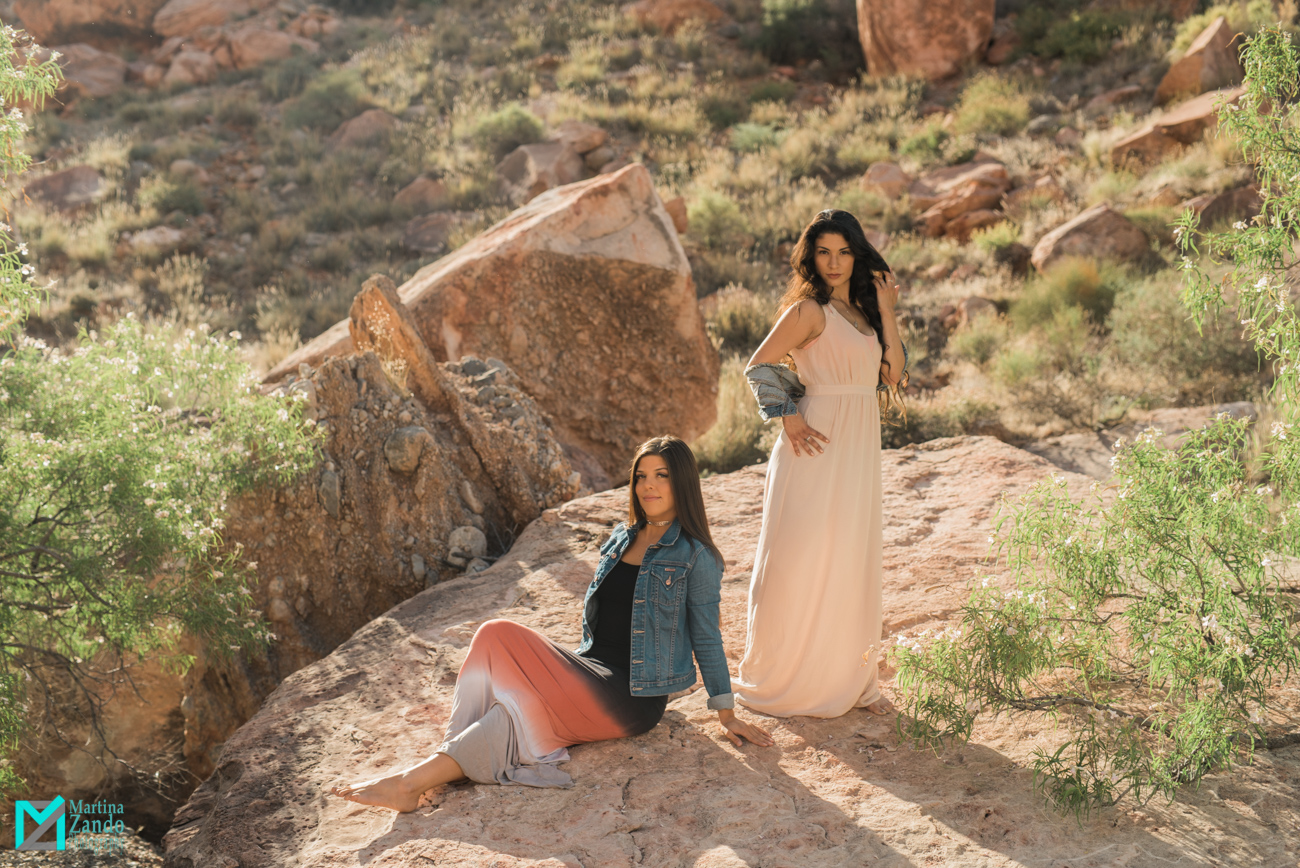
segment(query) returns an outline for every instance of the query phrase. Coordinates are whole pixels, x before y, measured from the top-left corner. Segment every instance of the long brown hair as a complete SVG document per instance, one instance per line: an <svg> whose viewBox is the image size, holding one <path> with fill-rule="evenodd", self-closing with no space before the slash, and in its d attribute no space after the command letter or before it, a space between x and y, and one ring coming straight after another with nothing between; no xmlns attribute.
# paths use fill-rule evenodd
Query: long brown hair
<svg viewBox="0 0 1300 868"><path fill-rule="evenodd" d="M679 523L684 534L707 547L721 564L724 560L712 538L704 505L697 462L689 446L678 437L667 435L648 439L638 447L630 463L629 482L628 527L638 526L646 522L647 517L636 495L636 475L640 460L647 455L657 455L664 459L668 469L670 486Z"/></svg>
<svg viewBox="0 0 1300 868"><path fill-rule="evenodd" d="M806 299L812 299L822 306L829 304L832 291L816 270L816 250L821 236L832 233L845 237L854 261L849 286L849 301L863 313L881 344L883 365L891 365L883 355L888 346L885 342L877 293L877 278L891 272L889 265L867 238L858 220L849 212L837 209L824 209L804 229L791 254L790 263L792 272L778 307L778 318L789 308ZM904 413L901 394L907 383L905 371L899 383L878 394L882 415L895 407Z"/></svg>

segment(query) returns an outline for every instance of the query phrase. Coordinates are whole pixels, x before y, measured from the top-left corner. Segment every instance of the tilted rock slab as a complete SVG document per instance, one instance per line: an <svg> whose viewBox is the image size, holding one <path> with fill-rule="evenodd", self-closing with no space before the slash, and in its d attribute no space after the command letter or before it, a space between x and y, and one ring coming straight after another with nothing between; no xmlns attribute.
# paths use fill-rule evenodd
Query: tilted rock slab
<svg viewBox="0 0 1300 868"><path fill-rule="evenodd" d="M152 23L155 15L168 0L17 0L12 7L23 28L39 43L45 46L86 41L102 48L120 39L145 40L152 36Z"/></svg>
<svg viewBox="0 0 1300 868"><path fill-rule="evenodd" d="M1219 16L1196 38L1183 57L1172 65L1157 87L1155 98L1158 104L1164 104L1181 95L1197 95L1207 91L1237 85L1242 82L1245 73L1239 58L1239 52L1244 40L1232 30L1224 16Z"/></svg>
<svg viewBox="0 0 1300 868"><path fill-rule="evenodd" d="M387 278L371 278L351 311L362 355L335 359L282 387L308 402L309 412L326 431L322 464L290 486L250 492L232 502L223 536L257 563L254 597L277 636L266 657L217 661L202 648L190 647L198 662L182 677L148 662L109 677L117 689L102 711L110 750L144 774L139 778L92 739L86 722L64 709L53 709L68 742L45 730L24 746L18 769L38 792L58 792L68 799L101 797L125 805L127 825L165 832L176 806L214 769L224 741L250 716L283 678L329 653L373 618L439 580L460 575L467 561L456 556L454 540L481 534L488 555L500 555L528 522L579 493L579 478L551 432L545 415L504 365L479 363L471 373L434 363L426 348L412 340L414 330ZM144 687L139 697L123 678L129 675Z"/></svg>
<svg viewBox="0 0 1300 868"><path fill-rule="evenodd" d="M869 74L875 77L902 75L921 76L931 80L942 79L957 74L968 61L980 59L993 33L995 0L930 0L920 3L910 0L857 0L858 31Z"/></svg>
<svg viewBox="0 0 1300 868"><path fill-rule="evenodd" d="M1139 259L1149 252L1149 242L1143 230L1122 214L1112 209L1107 202L1087 210L1043 236L1033 248L1030 261L1039 272L1045 271L1061 258L1069 256L1125 261Z"/></svg>
<svg viewBox="0 0 1300 868"><path fill-rule="evenodd" d="M1185 861L1277 865L1300 841L1294 820L1299 803L1286 778L1300 772L1296 749L1256 757L1254 765L1211 778L1173 803L1101 811L1080 825L1045 808L1026 767L1034 748L1060 744L1055 723L1041 715L979 719L971 744L937 755L900 744L893 721L857 709L838 719L772 718L739 711L774 732L776 747L735 749L720 735L702 689L673 699L662 723L645 735L572 749L573 790L461 784L432 792L418 810L403 816L326 796L328 786L386 772L423 759L441 743L458 669L477 625L496 616L519 621L572 648L579 643L581 603L609 528L626 513L626 489L571 501L528 526L508 555L484 574L427 590L370 623L330 656L289 678L227 745L216 772L180 811L164 843L168 868L211 866L588 866L807 866L1036 865L1079 868ZM940 626L954 615L985 562L991 517L1002 491L1022 491L1054 469L1043 460L991 438L966 437L884 452L885 645L899 633ZM746 597L761 514L762 465L704 480L706 505L728 566L723 582L722 627L732 670L743 651ZM1084 493L1089 479L1070 475L1071 486Z"/></svg>
<svg viewBox="0 0 1300 868"><path fill-rule="evenodd" d="M1132 162L1147 164L1158 162L1168 155L1201 140L1204 135L1217 127L1217 108L1220 103L1235 104L1245 92L1244 86L1207 92L1180 104L1114 144L1111 153L1112 162L1116 167Z"/></svg>
<svg viewBox="0 0 1300 868"><path fill-rule="evenodd" d="M625 475L625 462L636 445L652 436L670 433L690 440L713 423L719 363L698 310L690 268L675 229L644 167L635 163L617 172L547 191L447 257L424 268L399 288L399 295L412 314L423 339L439 362L470 356L502 358L550 417L557 437L582 461L582 453L593 458L615 481ZM295 352L269 374L266 382L276 382L304 362L315 365L328 356L346 355L352 349L346 323L340 323Z"/></svg>

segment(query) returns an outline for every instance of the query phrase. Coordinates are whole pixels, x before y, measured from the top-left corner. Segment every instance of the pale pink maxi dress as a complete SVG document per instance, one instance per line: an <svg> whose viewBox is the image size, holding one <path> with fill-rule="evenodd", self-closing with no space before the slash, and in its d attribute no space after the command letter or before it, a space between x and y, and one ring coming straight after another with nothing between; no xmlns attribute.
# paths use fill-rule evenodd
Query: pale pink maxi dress
<svg viewBox="0 0 1300 868"><path fill-rule="evenodd" d="M883 351L877 337L862 334L830 305L825 305L826 329L809 347L790 352L807 392L798 407L809 425L829 438L824 454L795 456L785 432L777 439L767 471L762 522L749 592L746 647L733 688L737 700L753 710L776 716L836 717L880 698L877 682L882 623L882 522L879 411L875 394Z"/></svg>

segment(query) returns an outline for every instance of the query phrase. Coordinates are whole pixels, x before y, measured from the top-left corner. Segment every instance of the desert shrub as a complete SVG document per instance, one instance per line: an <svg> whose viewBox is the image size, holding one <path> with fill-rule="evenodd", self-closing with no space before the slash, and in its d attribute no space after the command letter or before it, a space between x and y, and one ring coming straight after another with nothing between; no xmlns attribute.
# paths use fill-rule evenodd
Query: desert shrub
<svg viewBox="0 0 1300 868"><path fill-rule="evenodd" d="M1112 381L1113 374L1101 329L1080 306L1063 305L1046 309L1050 316L999 349L991 364L994 381L1011 396L1020 411L1041 420L1058 418L1078 427L1095 427L1117 419L1128 406L1116 393Z"/></svg>
<svg viewBox="0 0 1300 868"><path fill-rule="evenodd" d="M897 448L940 438L979 433L998 427L998 409L991 403L981 399L965 397L954 400L928 400L908 399L906 417L897 424L881 426L881 443L883 448Z"/></svg>
<svg viewBox="0 0 1300 868"><path fill-rule="evenodd" d="M717 419L712 427L693 443L692 448L703 473L727 473L761 460L766 454L760 443L764 430L764 423L759 415L756 403L743 372L747 361L743 357L735 356L723 360L718 384ZM771 422L772 426L779 426L780 422Z"/></svg>
<svg viewBox="0 0 1300 868"><path fill-rule="evenodd" d="M280 102L301 93L306 86L318 73L319 61L315 57L304 52L296 52L290 57L265 67L260 78L260 90L265 97L274 101Z"/></svg>
<svg viewBox="0 0 1300 868"><path fill-rule="evenodd" d="M1001 317L990 315L983 315L957 330L949 339L947 349L955 358L967 361L982 367L990 362L1009 339L1009 331L1006 321Z"/></svg>
<svg viewBox="0 0 1300 868"><path fill-rule="evenodd" d="M792 130L783 137L774 154L778 165L785 171L792 180L830 172L834 166L834 156L825 135L813 125Z"/></svg>
<svg viewBox="0 0 1300 868"><path fill-rule="evenodd" d="M1167 207L1153 206L1141 208L1130 208L1125 211L1125 216L1143 230L1149 238L1155 239L1161 247L1172 247L1175 242L1174 230L1176 218L1180 212L1176 207Z"/></svg>
<svg viewBox="0 0 1300 868"><path fill-rule="evenodd" d="M972 234L971 241L976 247L991 256L995 256L1020 240L1020 227L1007 219L991 226L978 230Z"/></svg>
<svg viewBox="0 0 1300 868"><path fill-rule="evenodd" d="M1126 279L1126 272L1118 266L1078 257L1065 257L1053 265L1047 272L1028 281L1022 295L1011 307L1010 316L1014 325L1022 331L1051 322L1061 310L1078 309L1086 313L1093 325L1103 325L1111 309L1117 292Z"/></svg>
<svg viewBox="0 0 1300 868"><path fill-rule="evenodd" d="M762 30L757 44L767 58L777 64L793 64L799 61L821 61L828 76L836 80L848 80L863 68L862 52L856 28L856 5L848 0L763 0Z"/></svg>
<svg viewBox="0 0 1300 868"><path fill-rule="evenodd" d="M787 80L776 80L768 79L757 84L749 90L748 99L751 103L762 102L774 102L787 103L794 97L798 89L794 83Z"/></svg>
<svg viewBox="0 0 1300 868"><path fill-rule="evenodd" d="M756 350L772 327L774 310L772 301L733 283L705 298L702 303L705 313L706 328L723 355L738 355L746 359Z"/></svg>
<svg viewBox="0 0 1300 868"><path fill-rule="evenodd" d="M1189 16L1178 24L1169 53L1171 58L1181 57L1200 33L1220 15L1225 16L1232 31L1252 35L1267 26L1281 24L1289 29L1293 27L1296 11L1294 2L1284 2L1281 15L1273 0L1236 0L1236 2L1214 3L1202 12ZM1237 45L1242 44L1239 38Z"/></svg>
<svg viewBox="0 0 1300 868"><path fill-rule="evenodd" d="M603 45L597 39L587 39L569 45L569 56L556 71L555 76L556 83L562 88L582 90L603 82L606 75L606 59Z"/></svg>
<svg viewBox="0 0 1300 868"><path fill-rule="evenodd" d="M990 71L976 76L966 85L955 108L955 130L959 133L988 133L1009 137L1019 132L1028 121L1030 112L1028 87L1022 82Z"/></svg>
<svg viewBox="0 0 1300 868"><path fill-rule="evenodd" d="M284 124L289 127L303 127L321 130L328 130L357 115L370 106L363 81L359 73L351 69L337 69L322 73L312 78L301 93L286 106L283 116Z"/></svg>
<svg viewBox="0 0 1300 868"><path fill-rule="evenodd" d="M1228 315L1206 316L1198 327L1178 297L1179 288L1166 273L1124 286L1118 293L1110 317L1111 340L1119 368L1144 385L1144 402L1159 405L1191 405L1258 398L1269 377L1254 346L1240 335L1240 326Z"/></svg>
<svg viewBox="0 0 1300 868"><path fill-rule="evenodd" d="M923 163L932 162L939 159L943 156L943 146L951 138L950 134L937 123L929 123L911 134L899 143L899 153L904 156L910 156Z"/></svg>
<svg viewBox="0 0 1300 868"><path fill-rule="evenodd" d="M260 105L253 99L235 96L224 99L219 103L215 116L218 122L232 127L247 128L254 128L262 121Z"/></svg>
<svg viewBox="0 0 1300 868"><path fill-rule="evenodd" d="M1052 712L1065 732L1060 748L1035 750L1035 786L1060 808L1082 813L1131 797L1140 803L1157 795L1167 797L1263 747L1286 746L1296 711L1283 697L1300 665L1300 622L1291 567L1300 550L1293 526L1300 495L1300 448L1294 435L1300 371L1292 362L1278 367L1272 398L1277 413L1267 450L1252 451L1250 421L1221 418L1167 449L1159 431L1147 431L1116 451L1112 497L1073 497L1063 477L1042 483L1020 500L1008 502L997 523L999 557L1009 570L1009 586L987 578L975 586L955 625L930 640L900 636L893 656L907 714L903 730L922 743L968 737L980 712ZM1293 359L1300 346L1300 323L1283 275L1294 262L1300 192L1287 182L1297 171L1296 95L1300 95L1300 57L1281 28L1263 31L1244 48L1248 91L1235 111L1221 113L1220 124L1239 136L1261 179L1266 220L1238 231L1197 237L1193 213L1181 218L1186 307L1200 320L1234 300L1249 338L1269 360ZM1232 270L1208 272L1199 265L1202 248L1213 262L1231 254Z"/></svg>
<svg viewBox="0 0 1300 868"><path fill-rule="evenodd" d="M707 246L735 245L748 228L736 202L722 193L707 191L691 200L688 206L688 216L690 228L690 234Z"/></svg>
<svg viewBox="0 0 1300 868"><path fill-rule="evenodd" d="M732 149L742 153L751 153L779 144L782 138L782 133L772 126L767 124L746 122L736 124L730 131L730 142Z"/></svg>
<svg viewBox="0 0 1300 868"><path fill-rule="evenodd" d="M1033 5L1023 10L1017 19L1016 26L1025 50L1044 58L1060 57L1080 63L1093 62L1107 55L1114 39L1121 35L1130 18L1126 12L1105 10L1070 11L1067 2L1053 2Z"/></svg>
<svg viewBox="0 0 1300 868"><path fill-rule="evenodd" d="M715 130L721 130L739 123L747 118L749 111L748 103L737 94L729 91L708 93L699 100L699 110Z"/></svg>
<svg viewBox="0 0 1300 868"><path fill-rule="evenodd" d="M137 200L142 206L155 209L161 216L176 211L193 216L203 213L205 206L202 193L194 183L187 179L172 180L153 175L142 183L137 195Z"/></svg>
<svg viewBox="0 0 1300 868"><path fill-rule="evenodd" d="M545 133L542 121L518 103L510 103L485 116L474 125L471 136L479 146L499 159L521 145L540 141Z"/></svg>

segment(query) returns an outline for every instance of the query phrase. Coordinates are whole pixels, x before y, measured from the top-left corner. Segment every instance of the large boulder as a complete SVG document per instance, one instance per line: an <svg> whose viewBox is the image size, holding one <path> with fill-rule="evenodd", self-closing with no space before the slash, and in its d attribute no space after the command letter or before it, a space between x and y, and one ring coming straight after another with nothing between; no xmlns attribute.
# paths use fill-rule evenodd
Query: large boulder
<svg viewBox="0 0 1300 868"><path fill-rule="evenodd" d="M556 140L519 146L509 154L497 165L496 170L505 186L506 193L515 204L526 203L546 190L572 183L586 178L590 175L581 154L568 142Z"/></svg>
<svg viewBox="0 0 1300 868"><path fill-rule="evenodd" d="M972 231L1004 219L999 209L1004 195L1012 184L1005 166L986 154L980 153L973 161L932 171L911 183L908 189L912 206L922 211L917 220L923 234L932 237L947 236L965 242Z"/></svg>
<svg viewBox="0 0 1300 868"><path fill-rule="evenodd" d="M64 76L63 87L83 97L98 98L110 96L124 86L128 67L127 62L113 53L101 51L85 42L58 46L54 50L61 55L58 61Z"/></svg>
<svg viewBox="0 0 1300 868"><path fill-rule="evenodd" d="M256 12L269 5L269 0L168 0L153 18L153 31L165 37L179 36L184 37L192 36L204 27L218 27Z"/></svg>
<svg viewBox="0 0 1300 868"><path fill-rule="evenodd" d="M375 108L367 110L343 123L332 133L327 142L329 149L334 150L345 148L361 148L385 142L399 124L397 118L382 109Z"/></svg>
<svg viewBox="0 0 1300 868"><path fill-rule="evenodd" d="M718 362L698 310L689 264L676 232L643 165L633 164L620 171L546 192L458 250L421 270L399 289L425 341L438 360L457 360L468 355L503 358L518 375L524 389L549 413L559 439L571 450L588 453L616 480L623 476L626 459L634 445L655 434L673 433L690 440L714 422ZM347 324L339 324L294 353L268 375L267 382L276 382L305 361L314 365L326 357L351 352Z"/></svg>
<svg viewBox="0 0 1300 868"><path fill-rule="evenodd" d="M189 85L207 84L215 79L218 71L216 62L208 52L185 49L174 55L163 79L164 84Z"/></svg>
<svg viewBox="0 0 1300 868"><path fill-rule="evenodd" d="M935 80L955 75L968 62L981 57L992 36L994 20L995 0L931 0L922 4L911 0L857 0L858 31L870 76L912 75Z"/></svg>
<svg viewBox="0 0 1300 868"><path fill-rule="evenodd" d="M1156 102L1163 105L1177 97L1198 95L1207 91L1239 85L1245 76L1239 57L1242 42L1223 16L1219 16L1199 35L1182 58L1172 65L1156 89Z"/></svg>
<svg viewBox="0 0 1300 868"><path fill-rule="evenodd" d="M60 170L32 181L24 189L24 195L62 211L73 211L93 203L103 196L106 190L103 177L96 168L85 165L79 165Z"/></svg>
<svg viewBox="0 0 1300 868"><path fill-rule="evenodd" d="M395 195L393 204L396 208L412 213L419 214L442 209L449 204L449 195L446 185L443 181L423 176L419 176Z"/></svg>
<svg viewBox="0 0 1300 868"><path fill-rule="evenodd" d="M438 586L392 609L330 655L287 680L227 743L216 771L180 810L164 844L167 868L210 866L460 866L465 867L690 866L694 868L1033 865L1090 867L1173 863L1194 853L1239 853L1253 865L1288 865L1300 842L1294 823L1261 823L1256 817L1290 817L1300 811L1300 757L1294 749L1270 752L1176 795L1175 802L1132 803L1069 820L1045 808L1032 783L1034 750L1055 750L1064 733L1048 714L981 715L968 745L957 743L941 754L907 748L893 720L855 710L837 719L769 718L740 709L739 714L771 730L776 746L735 748L721 735L702 689L671 698L663 722L642 736L572 748L573 789L551 790L466 784L435 789L413 813L399 815L338 800L326 788L415 763L437 749L449 716L454 680L476 626L493 617L518 621L573 649L580 640L581 599L599 560L598 546L626 511L625 490L570 501L527 527L506 557L478 576ZM884 643L891 648L900 634L944 630L981 577L1008 589L1006 574L988 559L988 537L1004 491L1015 495L1056 469L1044 460L991 438L953 438L882 453L884 536ZM765 468L753 467L703 481L705 500L727 568L720 593L724 649L733 669L744 650L747 590L759 530ZM1082 498L1091 479L1062 473ZM887 667L883 689L895 690Z"/></svg>
<svg viewBox="0 0 1300 868"><path fill-rule="evenodd" d="M1112 163L1118 167L1131 162L1142 164L1155 163L1191 144L1201 140L1205 133L1216 128L1218 106L1222 104L1234 105L1246 91L1243 86L1206 93L1180 104L1113 145L1111 152Z"/></svg>
<svg viewBox="0 0 1300 868"><path fill-rule="evenodd" d="M1096 259L1133 260L1140 259L1149 252L1149 241L1143 230L1119 212L1115 211L1105 202L1087 210L1043 236L1033 248L1031 262L1039 272L1046 271L1062 257L1082 257Z"/></svg>
<svg viewBox="0 0 1300 868"><path fill-rule="evenodd" d="M12 7L23 28L41 44L50 45L65 43L86 42L105 48L121 40L142 41L152 37L152 22L157 12L168 0L16 0Z"/></svg>
<svg viewBox="0 0 1300 868"><path fill-rule="evenodd" d="M869 165L860 182L862 189L877 193L891 200L898 199L912 185L913 179L895 162L876 162Z"/></svg>
<svg viewBox="0 0 1300 868"><path fill-rule="evenodd" d="M250 25L236 30L228 35L228 49L232 65L237 69L251 69L266 63L282 60L292 56L296 50L314 54L320 47L315 41L286 32L255 25Z"/></svg>
<svg viewBox="0 0 1300 868"><path fill-rule="evenodd" d="M687 22L696 21L708 24L716 23L726 16L721 9L708 0L638 0L625 6L624 10L636 19L642 26L650 25L669 35L674 33Z"/></svg>
<svg viewBox="0 0 1300 868"><path fill-rule="evenodd" d="M280 386L282 394L302 396L323 435L321 465L285 487L254 490L231 503L223 538L257 564L254 597L277 637L265 657L218 655L191 644L197 663L182 676L147 661L106 677L117 689L100 712L109 737L107 746L93 738L89 725L64 706L52 708L67 743L45 727L25 744L18 770L43 792L58 792L68 799L101 797L127 806L127 822L160 833L196 783L212 773L226 739L286 676L329 653L372 618L433 584L462 573L451 565L468 527L481 534L487 546L474 554L499 557L519 528L580 492L580 482L538 405L522 391L518 378L500 361L472 366L438 364L420 341L391 281L373 277L355 300L349 322L362 353L333 360ZM125 678L134 677L144 694L138 698Z"/></svg>

